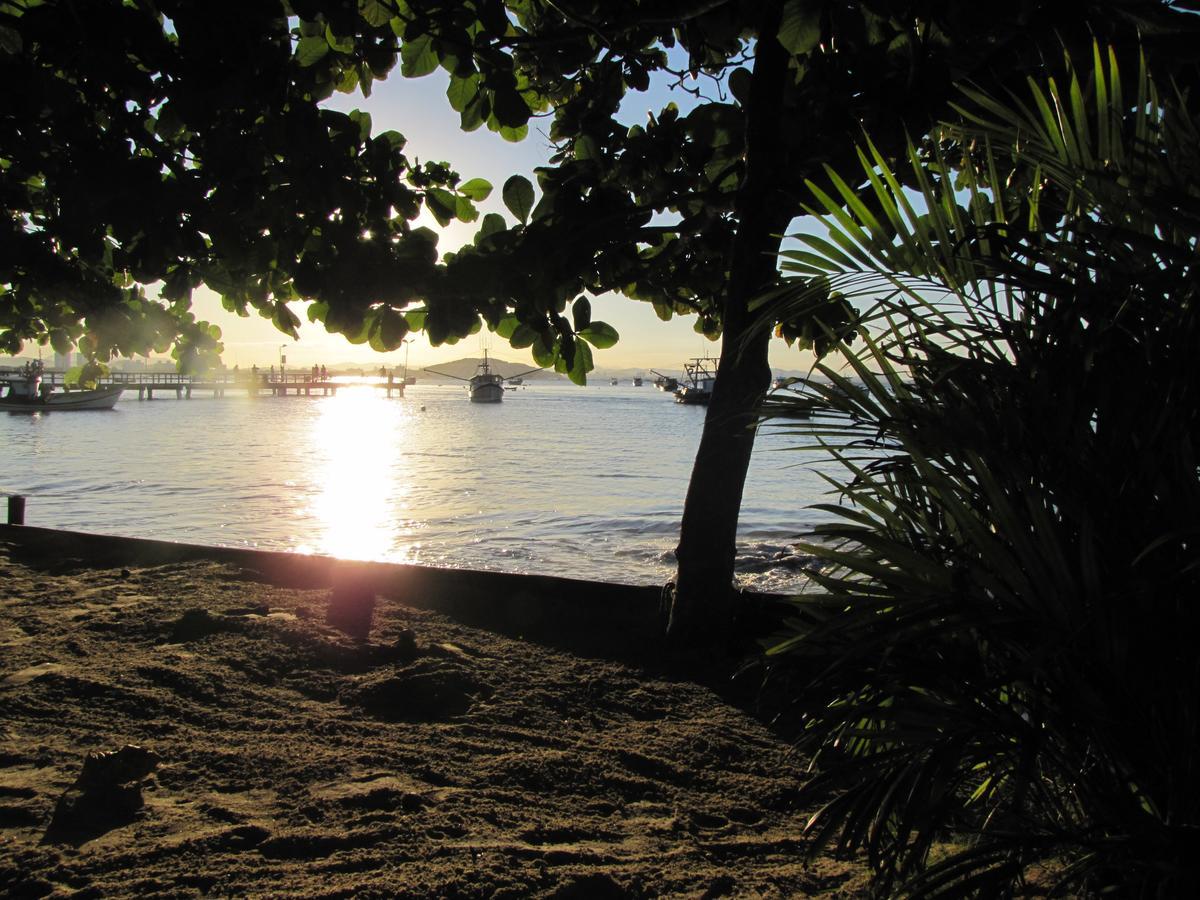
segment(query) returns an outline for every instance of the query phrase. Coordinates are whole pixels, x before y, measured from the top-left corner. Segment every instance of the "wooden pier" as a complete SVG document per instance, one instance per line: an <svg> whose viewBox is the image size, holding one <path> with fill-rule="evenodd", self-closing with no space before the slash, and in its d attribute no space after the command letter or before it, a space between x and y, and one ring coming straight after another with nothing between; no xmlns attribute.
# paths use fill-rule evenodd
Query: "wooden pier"
<svg viewBox="0 0 1200 900"><path fill-rule="evenodd" d="M385 391L389 398L394 394L404 397L405 387L404 378L390 376L386 379L348 382L334 380L332 376L322 378L307 372L279 374L228 371L195 376L189 376L172 373L145 373L115 372L101 380L104 385L119 385L127 391L137 391L139 400L152 400L156 394L174 394L176 399L191 399L194 392L207 393L214 397L224 397L227 391L240 392L253 396L269 394L276 397L297 396L336 396L339 389L350 387L369 387ZM44 382L54 385L62 384L63 373L53 370L46 370L43 375Z"/></svg>

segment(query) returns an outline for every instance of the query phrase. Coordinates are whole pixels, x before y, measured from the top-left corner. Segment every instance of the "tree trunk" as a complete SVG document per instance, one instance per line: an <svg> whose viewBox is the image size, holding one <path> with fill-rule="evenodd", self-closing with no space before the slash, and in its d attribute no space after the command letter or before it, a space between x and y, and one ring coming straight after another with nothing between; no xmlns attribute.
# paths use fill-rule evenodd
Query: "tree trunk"
<svg viewBox="0 0 1200 900"><path fill-rule="evenodd" d="M771 381L768 354L770 328L754 332L748 303L777 279L777 259L782 233L797 211L795 201L780 194L774 187L787 158L777 134L787 76L787 55L774 36L778 30L780 3L768 4L760 30L747 115L746 173L736 202L739 225L731 252L729 281L724 302L722 348L717 375L686 497L677 556L678 569L667 634L698 643L721 636L734 617L733 573L736 553L736 533L744 485L754 443L756 410Z"/></svg>

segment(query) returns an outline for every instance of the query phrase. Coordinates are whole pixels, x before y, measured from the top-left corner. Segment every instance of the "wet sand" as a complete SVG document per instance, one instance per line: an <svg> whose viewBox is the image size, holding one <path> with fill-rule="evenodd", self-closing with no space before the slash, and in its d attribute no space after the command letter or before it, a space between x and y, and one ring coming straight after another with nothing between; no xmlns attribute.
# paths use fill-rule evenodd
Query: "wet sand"
<svg viewBox="0 0 1200 900"><path fill-rule="evenodd" d="M715 690L652 660L581 654L506 635L381 595L369 642L353 639L325 624L329 590L279 587L227 562L198 560L110 567L32 559L0 540L0 894L14 896L578 897L861 897L866 883L861 868L828 857L805 862L801 832L809 812L796 804L805 766L771 730Z"/></svg>

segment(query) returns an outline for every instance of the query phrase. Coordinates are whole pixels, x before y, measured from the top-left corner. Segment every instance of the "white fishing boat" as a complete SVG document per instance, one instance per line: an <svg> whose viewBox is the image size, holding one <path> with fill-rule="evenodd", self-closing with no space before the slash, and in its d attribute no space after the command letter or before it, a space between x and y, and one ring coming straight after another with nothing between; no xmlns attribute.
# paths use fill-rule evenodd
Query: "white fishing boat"
<svg viewBox="0 0 1200 900"><path fill-rule="evenodd" d="M718 360L710 357L694 358L685 364L685 378L687 382L674 391L675 402L683 404L708 404L715 383Z"/></svg>
<svg viewBox="0 0 1200 900"><path fill-rule="evenodd" d="M429 368L425 370L435 374L467 382L470 402L485 403L491 403L503 401L505 389L504 384L505 378L501 375L492 371L485 348L483 358L479 365L475 374L469 378L465 378ZM540 369L534 368L513 377L522 377Z"/></svg>
<svg viewBox="0 0 1200 900"><path fill-rule="evenodd" d="M124 389L119 386L98 387L94 389L60 390L43 380L43 368L40 362L29 364L22 370L0 378L0 411L25 412L91 410L112 410Z"/></svg>

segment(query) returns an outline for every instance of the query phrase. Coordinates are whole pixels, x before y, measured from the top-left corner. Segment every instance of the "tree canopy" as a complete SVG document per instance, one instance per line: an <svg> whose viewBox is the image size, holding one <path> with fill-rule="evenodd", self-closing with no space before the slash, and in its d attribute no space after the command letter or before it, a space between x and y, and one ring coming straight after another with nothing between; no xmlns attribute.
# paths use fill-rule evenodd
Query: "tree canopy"
<svg viewBox="0 0 1200 900"><path fill-rule="evenodd" d="M218 329L193 320L188 301L202 283L221 295L227 310L267 314L284 333L299 325L291 301L312 301L307 316L351 340L393 350L411 329L424 328L434 344L467 335L484 324L580 380L592 363L582 338L601 348L616 339L611 328L592 321L584 295L616 290L652 304L661 317L694 312L698 330L716 336L745 173L746 119L762 8L776 6L778 39L787 54L786 85L773 116L786 151L766 198L794 211L801 181L868 119L883 128L921 119L952 84L991 54L1007 54L1035 15L1047 31L1094 3L934 4L925 17L891 0L860 4L713 2L541 2L537 0L297 0L279 3L7 0L0 4L0 70L10 86L0 119L0 191L6 212L0 249L0 348L13 353L27 339L82 347L100 358L176 347L182 362L217 349ZM367 91L396 68L416 78L440 67L449 72L448 100L468 130L485 126L509 141L523 138L533 117L546 117L556 151L533 185L516 176L501 188L513 221L475 209L494 187L436 163L410 161L403 134L373 131L369 116L320 106L335 91ZM653 78L669 78L702 99L686 114L671 105L631 128L617 115L628 92L646 90ZM436 233L413 224L423 209L439 221L479 221L473 244L439 255ZM1156 0L1103 3L1115 17L1151 19L1165 8Z"/></svg>

